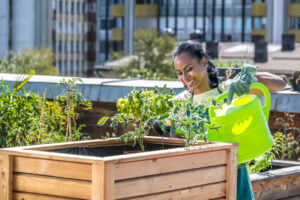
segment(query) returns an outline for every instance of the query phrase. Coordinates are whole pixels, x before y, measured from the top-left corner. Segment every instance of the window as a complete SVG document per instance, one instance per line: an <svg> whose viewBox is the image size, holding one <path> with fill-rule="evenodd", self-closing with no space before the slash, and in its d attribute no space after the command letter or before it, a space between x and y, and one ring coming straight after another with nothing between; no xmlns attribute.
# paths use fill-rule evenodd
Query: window
<svg viewBox="0 0 300 200"><path fill-rule="evenodd" d="M106 27L106 20L104 19L102 19L100 23L100 29L104 29L105 31ZM108 29L112 29L114 26L114 19L109 19L108 22Z"/></svg>

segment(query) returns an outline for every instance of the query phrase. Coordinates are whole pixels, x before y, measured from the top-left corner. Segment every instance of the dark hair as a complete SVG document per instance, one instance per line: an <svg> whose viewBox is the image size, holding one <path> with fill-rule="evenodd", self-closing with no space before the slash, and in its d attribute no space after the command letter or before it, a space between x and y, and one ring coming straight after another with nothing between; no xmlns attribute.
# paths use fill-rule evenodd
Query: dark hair
<svg viewBox="0 0 300 200"><path fill-rule="evenodd" d="M203 50L201 43L194 41L189 40L189 41L182 42L173 53L173 60L174 60L176 56L180 55L181 53L186 52L190 54L192 58L196 58L200 61L204 56L206 58L208 62L207 65L207 71L209 79L209 84L211 88L215 88L218 87L219 83L219 81L217 71L213 63L209 60L208 59L206 54Z"/></svg>

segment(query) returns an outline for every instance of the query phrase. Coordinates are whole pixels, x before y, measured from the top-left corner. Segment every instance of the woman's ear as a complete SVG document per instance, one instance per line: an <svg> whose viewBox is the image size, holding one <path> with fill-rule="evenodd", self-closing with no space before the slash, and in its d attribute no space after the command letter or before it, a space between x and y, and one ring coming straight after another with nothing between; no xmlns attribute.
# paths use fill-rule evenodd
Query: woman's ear
<svg viewBox="0 0 300 200"><path fill-rule="evenodd" d="M207 65L207 61L206 57L202 57L201 62L205 68Z"/></svg>

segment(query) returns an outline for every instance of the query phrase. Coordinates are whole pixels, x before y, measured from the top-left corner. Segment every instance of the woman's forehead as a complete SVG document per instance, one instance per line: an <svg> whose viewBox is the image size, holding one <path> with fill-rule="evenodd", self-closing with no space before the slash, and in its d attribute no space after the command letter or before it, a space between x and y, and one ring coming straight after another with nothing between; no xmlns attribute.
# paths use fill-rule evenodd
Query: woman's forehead
<svg viewBox="0 0 300 200"><path fill-rule="evenodd" d="M184 52L180 54L175 57L174 62L175 66L177 64L181 65L179 64L194 64L199 62L199 58L198 60L197 58L192 56L191 54L187 52Z"/></svg>

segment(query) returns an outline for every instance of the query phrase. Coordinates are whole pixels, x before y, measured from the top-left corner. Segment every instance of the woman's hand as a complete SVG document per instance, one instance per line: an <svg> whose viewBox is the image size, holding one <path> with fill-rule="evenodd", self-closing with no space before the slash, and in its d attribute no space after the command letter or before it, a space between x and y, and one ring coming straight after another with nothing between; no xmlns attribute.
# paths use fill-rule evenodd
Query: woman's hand
<svg viewBox="0 0 300 200"><path fill-rule="evenodd" d="M231 101L232 103L234 93L235 93L239 96L244 95L242 94L249 93L250 91L250 86L252 81L257 81L257 80L254 76L254 75L256 72L256 67L251 65L246 64L246 65L243 66L241 71L232 81L229 87L228 95L227 100L227 104L231 104Z"/></svg>

